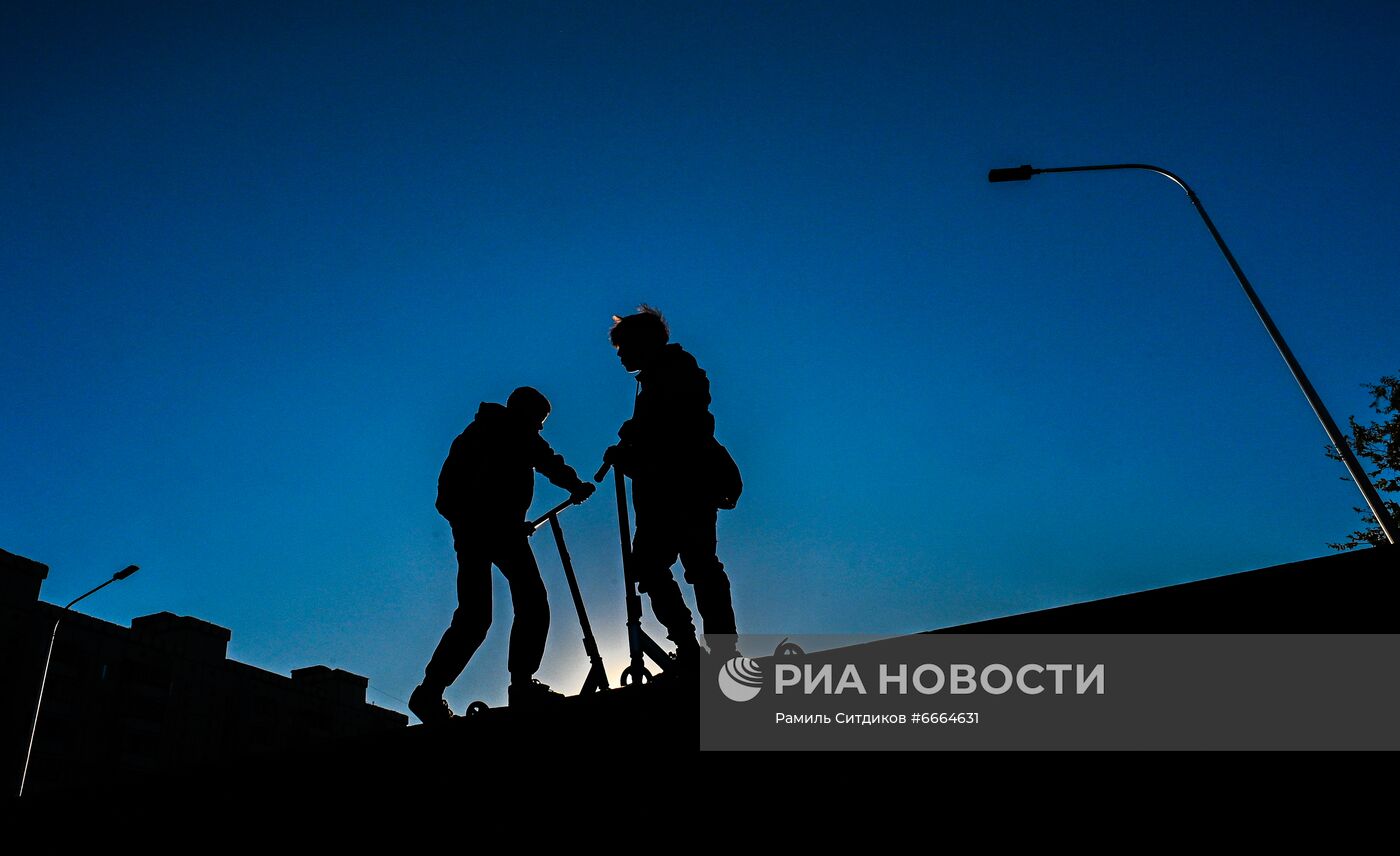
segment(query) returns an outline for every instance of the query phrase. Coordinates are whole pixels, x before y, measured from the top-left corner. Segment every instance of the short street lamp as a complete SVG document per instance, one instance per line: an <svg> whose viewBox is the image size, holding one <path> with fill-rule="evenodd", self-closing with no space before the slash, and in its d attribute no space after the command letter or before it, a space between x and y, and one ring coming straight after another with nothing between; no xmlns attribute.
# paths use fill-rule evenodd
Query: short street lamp
<svg viewBox="0 0 1400 856"><path fill-rule="evenodd" d="M56 637L63 613L61 613L55 621L41 679L41 683L31 726L31 731L18 794L22 797L37 729L37 725ZM115 573L111 578L70 602L63 608L64 613L81 600L116 581L124 580L140 569L137 565L130 565Z"/></svg>

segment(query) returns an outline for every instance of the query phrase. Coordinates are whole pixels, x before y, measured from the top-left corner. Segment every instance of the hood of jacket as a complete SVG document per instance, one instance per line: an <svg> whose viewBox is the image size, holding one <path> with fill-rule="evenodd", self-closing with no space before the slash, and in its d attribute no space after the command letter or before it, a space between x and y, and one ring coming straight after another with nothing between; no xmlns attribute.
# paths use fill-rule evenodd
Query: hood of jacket
<svg viewBox="0 0 1400 856"><path fill-rule="evenodd" d="M495 427L508 421L510 417L508 410L504 405L492 402L481 402L474 418L484 425Z"/></svg>

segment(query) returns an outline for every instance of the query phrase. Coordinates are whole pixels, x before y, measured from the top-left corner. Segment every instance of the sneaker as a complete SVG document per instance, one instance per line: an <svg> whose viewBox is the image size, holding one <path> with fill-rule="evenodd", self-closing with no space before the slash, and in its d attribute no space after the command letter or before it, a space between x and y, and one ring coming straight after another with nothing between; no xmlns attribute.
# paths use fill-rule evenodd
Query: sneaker
<svg viewBox="0 0 1400 856"><path fill-rule="evenodd" d="M536 679L532 679L528 682L513 681L508 690L509 706L513 708L533 707L555 703L563 700L565 696L557 692L552 691L550 687Z"/></svg>
<svg viewBox="0 0 1400 856"><path fill-rule="evenodd" d="M693 633L675 640L676 648L672 656L679 663L685 663L698 662L699 657L703 650Z"/></svg>
<svg viewBox="0 0 1400 856"><path fill-rule="evenodd" d="M669 661L661 672L653 678L653 683L664 686L690 688L697 681L700 671L702 651L697 644L679 645L674 653L669 655Z"/></svg>
<svg viewBox="0 0 1400 856"><path fill-rule="evenodd" d="M420 684L412 693L408 702L409 709L424 725L432 725L450 721L454 716L447 702L442 698L440 693L435 693Z"/></svg>
<svg viewBox="0 0 1400 856"><path fill-rule="evenodd" d="M701 667L706 677L713 677L723 670L732 659L742 656L736 647L730 646L720 646L703 653L701 659Z"/></svg>
<svg viewBox="0 0 1400 856"><path fill-rule="evenodd" d="M708 645L708 657L712 660L719 663L725 663L734 658L742 656L733 637L717 637L706 640Z"/></svg>

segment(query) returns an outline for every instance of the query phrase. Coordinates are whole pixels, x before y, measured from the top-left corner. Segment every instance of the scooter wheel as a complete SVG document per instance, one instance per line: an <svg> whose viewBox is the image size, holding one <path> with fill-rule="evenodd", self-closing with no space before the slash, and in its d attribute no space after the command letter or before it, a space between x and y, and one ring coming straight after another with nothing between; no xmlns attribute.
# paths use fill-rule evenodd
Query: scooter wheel
<svg viewBox="0 0 1400 856"><path fill-rule="evenodd" d="M477 715L489 710L489 706L485 703L481 701L474 701L466 708L465 715L469 717Z"/></svg>
<svg viewBox="0 0 1400 856"><path fill-rule="evenodd" d="M632 665L623 670L621 677L621 686L641 685L651 683L653 678L651 674L642 666Z"/></svg>

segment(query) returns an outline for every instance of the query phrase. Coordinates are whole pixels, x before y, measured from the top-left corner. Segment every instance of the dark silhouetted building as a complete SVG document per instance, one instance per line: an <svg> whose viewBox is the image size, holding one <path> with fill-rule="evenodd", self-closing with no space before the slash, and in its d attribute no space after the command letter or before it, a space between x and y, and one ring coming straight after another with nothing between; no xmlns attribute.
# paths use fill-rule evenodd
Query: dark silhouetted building
<svg viewBox="0 0 1400 856"><path fill-rule="evenodd" d="M74 787L95 788L109 781L115 788L135 777L209 764L252 753L280 753L333 739L404 728L407 716L365 703L367 678L319 665L294 670L289 678L226 658L230 630L192 617L163 612L134 619L129 629L38 600L47 566L0 549L0 757L6 786L12 796L18 789L45 657L56 620L60 620L25 790L34 794Z"/></svg>

